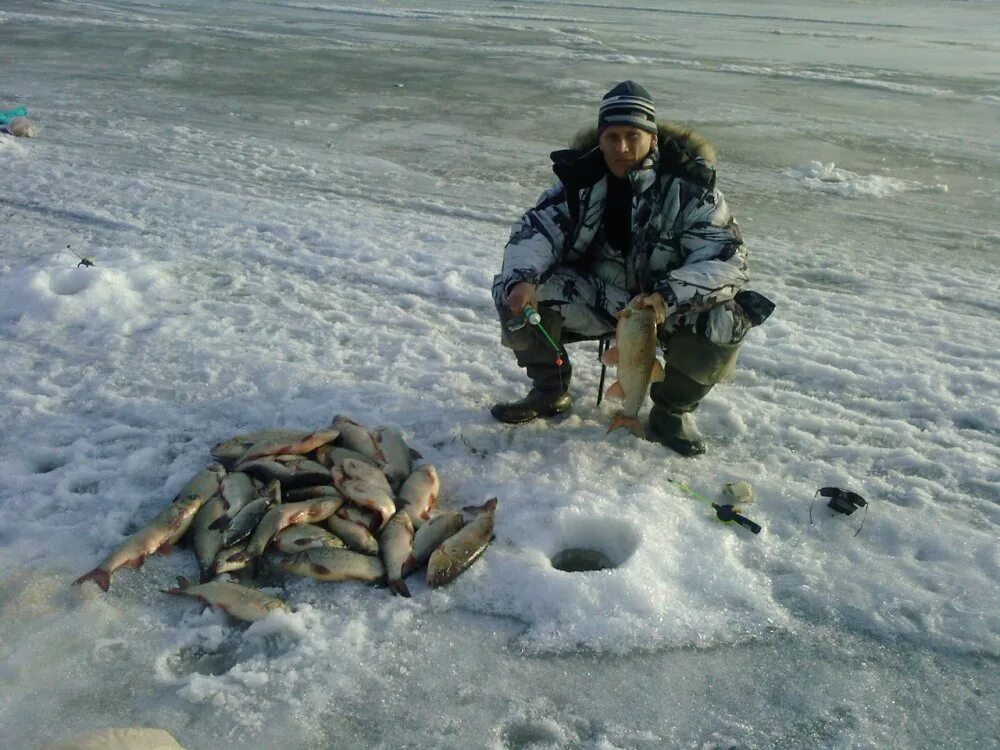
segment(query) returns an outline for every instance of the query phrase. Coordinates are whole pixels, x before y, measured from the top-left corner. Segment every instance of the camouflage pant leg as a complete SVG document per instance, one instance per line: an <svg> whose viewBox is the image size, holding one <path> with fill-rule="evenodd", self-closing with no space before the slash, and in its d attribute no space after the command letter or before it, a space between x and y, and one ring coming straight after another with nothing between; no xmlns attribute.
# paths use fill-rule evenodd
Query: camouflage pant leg
<svg viewBox="0 0 1000 750"><path fill-rule="evenodd" d="M686 327L661 337L664 350L664 362L666 371L675 370L700 385L711 387L729 375L735 367L740 344L717 344L690 328Z"/></svg>
<svg viewBox="0 0 1000 750"><path fill-rule="evenodd" d="M616 313L625 306L632 296L624 289L612 285L601 279L565 266L557 266L538 288L539 307L552 307L560 312L563 319L563 329L587 338L595 338L614 332L617 320Z"/></svg>

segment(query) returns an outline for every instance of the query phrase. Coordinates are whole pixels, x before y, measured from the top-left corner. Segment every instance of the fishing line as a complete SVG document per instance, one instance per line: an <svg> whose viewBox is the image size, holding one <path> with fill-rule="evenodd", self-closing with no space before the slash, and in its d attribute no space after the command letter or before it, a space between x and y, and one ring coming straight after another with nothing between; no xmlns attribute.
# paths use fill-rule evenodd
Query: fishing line
<svg viewBox="0 0 1000 750"><path fill-rule="evenodd" d="M866 499L859 494L836 487L824 487L817 490L810 505L809 514L810 524L814 525L812 510L817 498L822 496L830 499L827 505L836 512L845 515L852 515L860 506L865 508L861 523L853 536L857 537L860 533L866 520L869 505Z"/></svg>
<svg viewBox="0 0 1000 750"><path fill-rule="evenodd" d="M556 354L555 364L561 367L564 363L562 356L562 352L559 346L553 339L545 328L541 323L541 316L532 306L524 306L523 311L525 320L539 330L554 350Z"/></svg>

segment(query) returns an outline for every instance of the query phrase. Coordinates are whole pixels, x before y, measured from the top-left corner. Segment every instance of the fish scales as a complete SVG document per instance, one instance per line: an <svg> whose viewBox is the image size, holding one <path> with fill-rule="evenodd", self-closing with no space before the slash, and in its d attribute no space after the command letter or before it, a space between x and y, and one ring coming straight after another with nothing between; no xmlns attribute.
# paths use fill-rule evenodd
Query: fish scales
<svg viewBox="0 0 1000 750"><path fill-rule="evenodd" d="M400 504L410 516L415 528L419 528L430 516L431 512L437 504L438 494L440 490L440 481L435 467L430 464L425 464L414 471L407 477L400 488L397 498Z"/></svg>
<svg viewBox="0 0 1000 750"><path fill-rule="evenodd" d="M378 557L370 556L348 550L329 547L322 547L307 550L281 563L280 570L324 581L350 581L379 582L385 578L385 567Z"/></svg>
<svg viewBox="0 0 1000 750"><path fill-rule="evenodd" d="M197 513L208 500L219 491L220 483L225 471L221 466L215 465L196 474L182 489L175 500L163 510L148 524L131 535L95 568L74 581L75 586L89 580L95 581L105 592L109 589L112 574L122 566L137 568L141 566L146 558L158 551L169 549L181 539L191 526Z"/></svg>
<svg viewBox="0 0 1000 750"><path fill-rule="evenodd" d="M617 380L607 391L609 397L622 399L622 406L615 415L607 431L610 432L624 426L637 436L644 436L644 430L638 419L638 413L644 402L651 382L657 378L662 380L663 372L656 357L657 336L655 311L650 307L636 308L629 306L620 312L616 332Z"/></svg>
<svg viewBox="0 0 1000 750"><path fill-rule="evenodd" d="M464 524L464 518L461 512L445 512L432 518L417 529L415 533L411 552L402 569L402 574L404 578L427 562L434 550L445 540L457 532Z"/></svg>
<svg viewBox="0 0 1000 750"><path fill-rule="evenodd" d="M411 593L403 580L402 569L412 551L414 535L414 528L409 516L405 511L401 510L395 513L382 531L379 537L379 544L380 554L385 567L388 586L393 593L409 598Z"/></svg>
<svg viewBox="0 0 1000 750"><path fill-rule="evenodd" d="M274 611L279 610L288 611L288 607L282 600L255 589L228 581L212 581L196 585L189 585L186 579L180 578L178 588L164 590L165 593L192 597L212 606L222 609L235 619L248 622L254 622L262 619Z"/></svg>
<svg viewBox="0 0 1000 750"><path fill-rule="evenodd" d="M498 502L495 497L482 506L466 509L477 514L475 518L438 546L430 556L427 569L427 582L430 588L436 588L451 582L472 565L483 553L493 539L494 517Z"/></svg>

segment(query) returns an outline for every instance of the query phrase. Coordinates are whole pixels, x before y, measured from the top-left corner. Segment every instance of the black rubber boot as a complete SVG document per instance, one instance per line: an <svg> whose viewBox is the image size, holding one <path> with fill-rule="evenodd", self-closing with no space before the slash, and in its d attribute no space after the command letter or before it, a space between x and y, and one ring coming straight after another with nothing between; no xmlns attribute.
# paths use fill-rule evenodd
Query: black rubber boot
<svg viewBox="0 0 1000 750"><path fill-rule="evenodd" d="M490 412L499 421L511 424L521 424L542 417L552 417L565 412L571 408L572 398L568 391L572 374L572 367L564 347L557 353L552 346L534 326L526 326L513 333L505 332L504 343L514 349L518 364L525 369L533 387L525 397L517 401L494 404ZM558 342L563 320L557 311L541 307L542 323L554 340ZM502 323L508 317L501 313Z"/></svg>
<svg viewBox="0 0 1000 750"><path fill-rule="evenodd" d="M669 365L665 368L666 378L661 382L651 384L650 395L653 405L650 412L647 430L647 436L654 441L665 445L683 456L693 456L705 453L706 445L702 437L697 431L691 413L713 386L700 384Z"/></svg>
<svg viewBox="0 0 1000 750"><path fill-rule="evenodd" d="M518 401L496 404L491 409L491 414L499 421L510 424L520 424L528 422L540 417L552 417L569 410L572 405L572 397L568 392L557 394L548 393L532 388L524 398Z"/></svg>

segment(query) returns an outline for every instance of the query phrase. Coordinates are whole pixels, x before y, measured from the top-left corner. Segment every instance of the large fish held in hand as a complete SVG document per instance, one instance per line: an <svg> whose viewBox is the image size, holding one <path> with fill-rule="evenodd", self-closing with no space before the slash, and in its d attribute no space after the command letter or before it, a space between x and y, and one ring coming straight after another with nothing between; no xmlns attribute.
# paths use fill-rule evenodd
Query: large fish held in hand
<svg viewBox="0 0 1000 750"><path fill-rule="evenodd" d="M651 383L662 380L664 376L663 368L656 357L657 336L656 329L656 314L652 307L635 308L629 305L619 312L616 333L616 344L601 357L605 365L617 365L617 381L606 391L606 396L624 401L608 428L609 433L617 428L626 427L637 437L644 437L644 430L638 418L638 413L644 402Z"/></svg>

